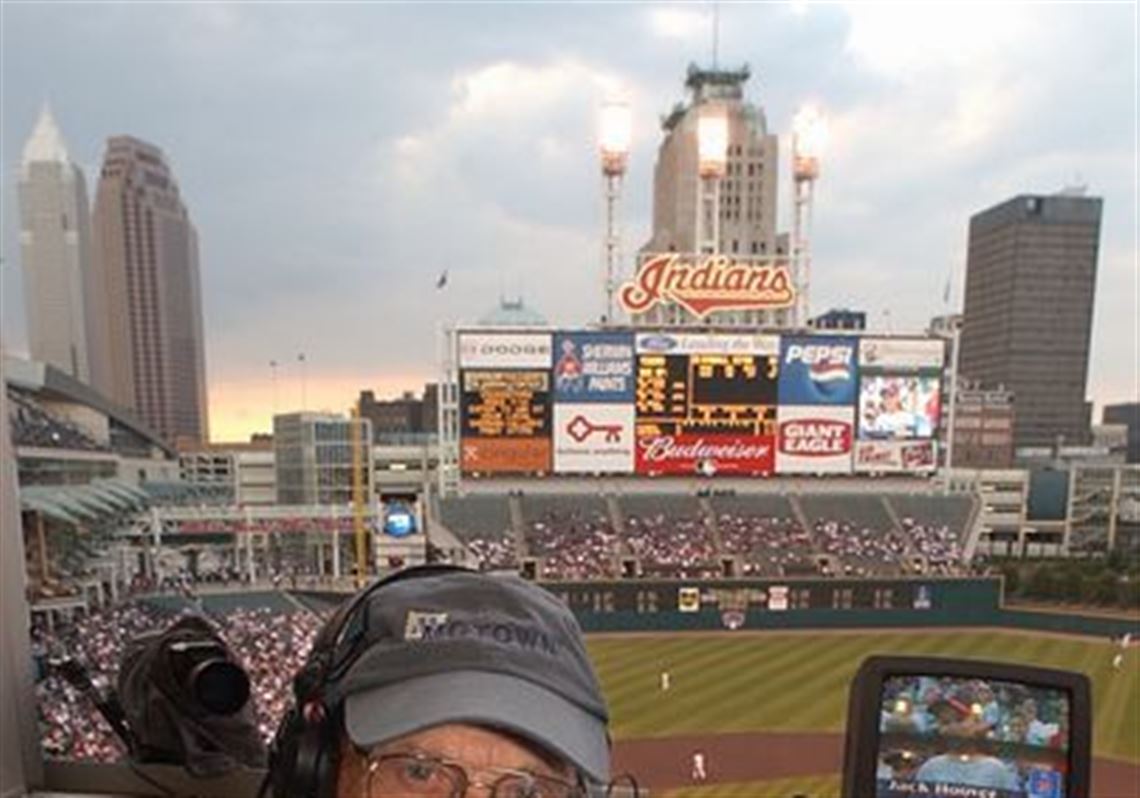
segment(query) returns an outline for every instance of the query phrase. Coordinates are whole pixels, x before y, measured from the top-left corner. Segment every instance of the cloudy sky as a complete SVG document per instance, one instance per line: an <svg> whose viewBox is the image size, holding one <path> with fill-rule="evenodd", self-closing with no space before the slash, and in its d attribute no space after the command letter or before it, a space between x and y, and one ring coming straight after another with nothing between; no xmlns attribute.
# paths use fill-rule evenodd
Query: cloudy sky
<svg viewBox="0 0 1140 798"><path fill-rule="evenodd" d="M213 438L231 440L268 427L274 399L269 360L279 360L277 407L292 410L302 401L297 353L306 353L308 406L344 410L362 387L384 395L420 387L436 370L439 325L478 318L505 293L520 293L555 324L584 324L599 313L601 194L594 145L598 106L611 93L629 97L635 112L634 150L622 214L628 251L648 236L652 171L661 114L682 98L685 66L711 59L711 5L597 5L13 4L2 7L3 335L6 348L25 350L14 181L22 146L45 99L49 100L73 154L93 183L106 136L130 132L165 149L199 232ZM944 312L943 288L953 274L952 307L960 302L968 217L1020 192L1051 192L1078 182L1105 199L1089 393L1099 403L1135 397L1137 390L1136 3L827 5L783 2L721 6L720 63L751 65L750 95L783 137L798 106L811 101L826 109L832 130L815 212L813 310L839 305L866 309L875 327L918 331L933 314ZM438 293L433 283L447 267L451 285Z"/></svg>

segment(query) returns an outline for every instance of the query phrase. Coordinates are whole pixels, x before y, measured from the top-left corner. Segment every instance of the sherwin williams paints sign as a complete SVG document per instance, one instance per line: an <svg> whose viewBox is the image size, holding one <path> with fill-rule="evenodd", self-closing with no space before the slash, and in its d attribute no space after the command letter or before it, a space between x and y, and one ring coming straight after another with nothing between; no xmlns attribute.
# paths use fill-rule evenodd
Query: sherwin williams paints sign
<svg viewBox="0 0 1140 798"><path fill-rule="evenodd" d="M581 333L558 333L554 335L553 368L554 396L556 402L633 403L635 383L634 338L632 333L585 332Z"/></svg>

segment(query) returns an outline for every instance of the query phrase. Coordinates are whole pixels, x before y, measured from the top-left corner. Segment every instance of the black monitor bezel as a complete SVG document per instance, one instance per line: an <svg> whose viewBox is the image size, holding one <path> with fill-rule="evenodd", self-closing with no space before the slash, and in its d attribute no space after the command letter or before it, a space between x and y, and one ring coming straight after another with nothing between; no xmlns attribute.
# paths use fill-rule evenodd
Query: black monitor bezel
<svg viewBox="0 0 1140 798"><path fill-rule="evenodd" d="M874 656L864 661L856 673L849 696L842 779L842 798L867 798L876 794L876 770L880 738L879 719L883 683L891 677L924 675L972 678L1023 683L1033 687L1066 691L1070 698L1070 744L1068 752L1067 792L1065 798L1088 798L1090 793L1091 755L1091 687L1088 677L1081 673L981 660L916 657Z"/></svg>

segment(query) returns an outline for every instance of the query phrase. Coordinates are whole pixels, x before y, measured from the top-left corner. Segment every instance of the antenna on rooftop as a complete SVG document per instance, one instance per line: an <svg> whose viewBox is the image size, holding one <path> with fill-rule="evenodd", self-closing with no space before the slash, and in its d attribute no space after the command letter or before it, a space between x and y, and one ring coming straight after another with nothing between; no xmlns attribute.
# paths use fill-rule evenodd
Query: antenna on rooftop
<svg viewBox="0 0 1140 798"><path fill-rule="evenodd" d="M717 69L718 63L719 16L719 2L713 2L712 29L712 66L714 70Z"/></svg>

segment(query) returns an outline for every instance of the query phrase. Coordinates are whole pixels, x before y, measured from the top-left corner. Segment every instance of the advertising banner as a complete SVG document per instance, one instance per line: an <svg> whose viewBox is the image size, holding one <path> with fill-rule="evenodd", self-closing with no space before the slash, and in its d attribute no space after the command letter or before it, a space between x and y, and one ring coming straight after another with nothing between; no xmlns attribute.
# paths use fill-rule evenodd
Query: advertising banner
<svg viewBox="0 0 1140 798"><path fill-rule="evenodd" d="M769 588L768 593L768 609L772 611L787 611L789 608L789 587L782 585L774 585Z"/></svg>
<svg viewBox="0 0 1140 798"><path fill-rule="evenodd" d="M780 339L779 335L753 334L723 334L719 333L707 334L655 332L636 334L636 354L669 354L674 355L703 354L778 355L780 350Z"/></svg>
<svg viewBox="0 0 1140 798"><path fill-rule="evenodd" d="M917 473L934 471L936 467L936 445L934 440L904 441L888 441L860 440L855 443L854 467L856 472L865 473Z"/></svg>
<svg viewBox="0 0 1140 798"><path fill-rule="evenodd" d="M632 402L634 398L635 376L634 343L633 333L581 332L577 333L559 333L554 336L553 368L555 402Z"/></svg>
<svg viewBox="0 0 1140 798"><path fill-rule="evenodd" d="M897 371L942 370L944 363L944 349L945 343L942 339L912 338L861 338L859 348L859 365L864 368Z"/></svg>
<svg viewBox="0 0 1140 798"><path fill-rule="evenodd" d="M749 257L668 252L643 254L634 278L619 287L618 296L621 306L630 314L643 313L658 305L677 304L700 318L716 311L791 307L794 303L796 296L787 256Z"/></svg>
<svg viewBox="0 0 1140 798"><path fill-rule="evenodd" d="M549 473L551 465L551 442L549 438L502 438L498 439L464 439L461 443L460 467L463 472L488 474L497 473L515 473L519 474L540 473Z"/></svg>
<svg viewBox="0 0 1140 798"><path fill-rule="evenodd" d="M852 407L856 404L857 382L857 357L858 339L854 337L834 336L784 336L781 341L781 356L779 370L779 401L781 405L840 405Z"/></svg>
<svg viewBox="0 0 1140 798"><path fill-rule="evenodd" d="M549 472L551 465L551 404L549 371L463 370L460 376L460 410L461 470L468 472Z"/></svg>
<svg viewBox="0 0 1140 798"><path fill-rule="evenodd" d="M772 472L774 465L774 435L703 434L646 434L639 430L636 445L636 473L650 475L766 475Z"/></svg>
<svg viewBox="0 0 1140 798"><path fill-rule="evenodd" d="M859 439L920 439L934 437L938 432L940 416L940 376L936 374L928 375L895 375L889 374L873 375L863 374L860 383L859 414Z"/></svg>
<svg viewBox="0 0 1140 798"><path fill-rule="evenodd" d="M634 408L632 404L556 403L554 407L554 469L556 473L632 473L634 465Z"/></svg>
<svg viewBox="0 0 1140 798"><path fill-rule="evenodd" d="M493 333L459 332L459 365L461 369L476 368L527 368L550 369L552 362L552 336L545 333Z"/></svg>
<svg viewBox="0 0 1140 798"><path fill-rule="evenodd" d="M850 473L852 469L852 457L854 433L854 407L788 406L781 405L778 409L778 423L776 471L781 474Z"/></svg>

